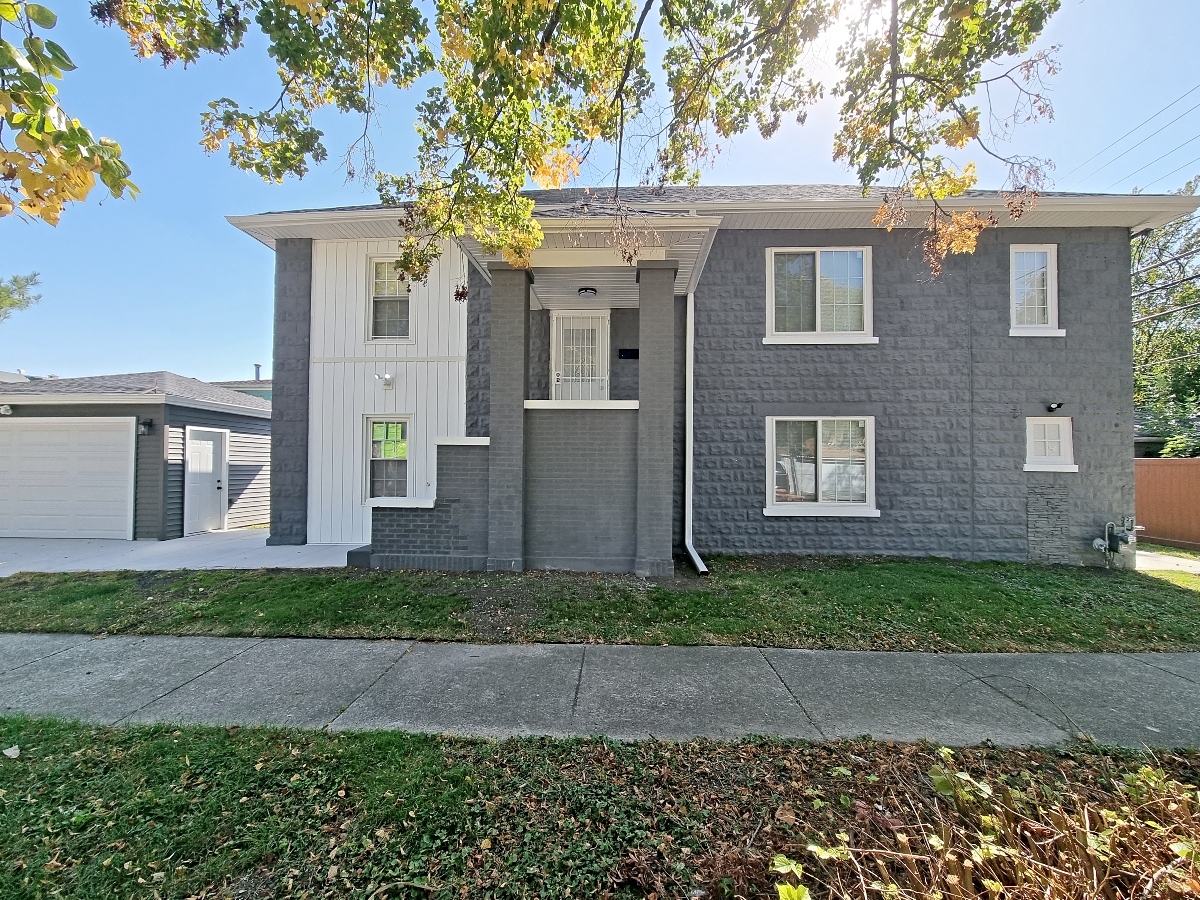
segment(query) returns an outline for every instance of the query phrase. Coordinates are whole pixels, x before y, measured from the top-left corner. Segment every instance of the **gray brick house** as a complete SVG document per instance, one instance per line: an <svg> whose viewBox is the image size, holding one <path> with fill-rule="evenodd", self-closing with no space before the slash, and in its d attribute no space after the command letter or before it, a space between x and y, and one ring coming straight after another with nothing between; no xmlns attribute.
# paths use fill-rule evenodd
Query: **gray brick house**
<svg viewBox="0 0 1200 900"><path fill-rule="evenodd" d="M1103 565L1091 542L1133 510L1130 236L1193 211L1198 201L1180 196L1049 194L1021 219L984 232L974 255L950 256L939 279L929 278L917 229L882 230L869 224L880 199L850 186L793 185L625 191L639 245L633 265L613 246L613 207L594 191L534 191L545 240L525 271L491 258L470 238L449 243L426 283L409 282L393 265L401 227L395 210L376 206L234 217L229 220L276 251L271 542L362 543L353 561L374 566L504 570L559 568L669 574L678 555L777 553L919 555ZM977 191L947 203L953 209L993 207L995 194Z"/></svg>

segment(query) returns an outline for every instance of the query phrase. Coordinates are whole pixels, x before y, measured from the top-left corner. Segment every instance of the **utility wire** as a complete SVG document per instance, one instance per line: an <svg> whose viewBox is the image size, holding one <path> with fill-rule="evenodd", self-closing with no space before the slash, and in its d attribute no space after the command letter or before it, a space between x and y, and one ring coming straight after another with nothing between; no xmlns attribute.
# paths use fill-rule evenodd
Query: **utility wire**
<svg viewBox="0 0 1200 900"><path fill-rule="evenodd" d="M1183 170L1200 162L1200 157L1197 157L1149 183L1143 186L1142 189L1143 190Z"/></svg>
<svg viewBox="0 0 1200 900"><path fill-rule="evenodd" d="M1157 268L1188 258L1200 252L1200 247L1198 247L1162 261L1149 264L1132 272L1131 275L1135 277Z"/></svg>
<svg viewBox="0 0 1200 900"><path fill-rule="evenodd" d="M1062 176L1065 179L1091 162L1160 115L1168 109L1181 101L1196 91L1200 89L1200 84L1198 84L1133 128Z"/></svg>
<svg viewBox="0 0 1200 900"><path fill-rule="evenodd" d="M1137 299L1146 295L1166 290L1190 282L1200 279L1200 273L1197 273L1163 285L1157 285L1132 294L1131 299Z"/></svg>
<svg viewBox="0 0 1200 900"><path fill-rule="evenodd" d="M1200 108L1200 104L1197 104L1134 144L1083 178L1077 179L1076 183L1085 179L1093 177L1111 165L1154 137L1192 112Z"/></svg>
<svg viewBox="0 0 1200 900"><path fill-rule="evenodd" d="M1166 359L1134 365L1134 370L1139 369L1195 357L1200 356L1200 352L1195 352Z"/></svg>
<svg viewBox="0 0 1200 900"><path fill-rule="evenodd" d="M1135 325L1143 322L1157 319L1200 306L1200 301L1195 302L1180 306L1156 313L1133 318L1132 321Z"/></svg>
<svg viewBox="0 0 1200 900"><path fill-rule="evenodd" d="M1124 182L1153 165L1171 155L1186 146L1200 139L1200 135L1191 138L1152 161L1142 166L1136 170L1121 178L1104 188L1106 192L1117 185Z"/></svg>

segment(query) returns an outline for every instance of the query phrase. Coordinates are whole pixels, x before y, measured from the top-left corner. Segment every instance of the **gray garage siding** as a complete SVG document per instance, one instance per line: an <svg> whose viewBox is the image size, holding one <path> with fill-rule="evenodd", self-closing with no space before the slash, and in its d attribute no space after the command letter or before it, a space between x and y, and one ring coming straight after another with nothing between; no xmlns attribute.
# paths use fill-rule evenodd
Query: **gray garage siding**
<svg viewBox="0 0 1200 900"><path fill-rule="evenodd" d="M1103 564L1103 557L1088 547L1107 520L1133 511L1129 248L1125 229L988 229L973 256L950 256L941 279L930 281L915 231L719 231L696 292L695 395L695 538L700 551L710 553L781 552L831 554L879 553ZM763 515L766 487L765 419L766 415L871 414L876 417L876 489L880 518L768 518ZM823 245L873 247L874 329L879 345L764 345L767 247ZM1009 243L1058 243L1060 324L1066 338L1009 338ZM1025 416L1045 415L1048 402L1064 402L1062 414L1073 416L1077 474L1024 473Z"/></svg>
<svg viewBox="0 0 1200 900"><path fill-rule="evenodd" d="M182 537L184 528L183 513L185 430L187 426L218 428L230 430L229 453L229 506L226 525L231 528L270 523L270 419L168 405L166 414L168 427L166 458L166 500L164 510L164 529L166 538Z"/></svg>
<svg viewBox="0 0 1200 900"><path fill-rule="evenodd" d="M150 419L154 422L149 435L138 435L136 439L134 532L135 539L160 539L164 456L164 406L153 404L54 404L12 403L13 417L134 417L142 420Z"/></svg>

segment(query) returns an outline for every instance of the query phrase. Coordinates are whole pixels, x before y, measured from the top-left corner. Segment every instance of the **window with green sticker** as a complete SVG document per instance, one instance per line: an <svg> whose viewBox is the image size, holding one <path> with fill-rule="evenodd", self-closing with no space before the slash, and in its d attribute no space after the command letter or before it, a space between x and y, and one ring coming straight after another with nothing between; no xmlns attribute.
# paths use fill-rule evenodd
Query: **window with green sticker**
<svg viewBox="0 0 1200 900"><path fill-rule="evenodd" d="M407 423L402 421L383 422L377 421L371 423L370 478L370 497L407 497Z"/></svg>

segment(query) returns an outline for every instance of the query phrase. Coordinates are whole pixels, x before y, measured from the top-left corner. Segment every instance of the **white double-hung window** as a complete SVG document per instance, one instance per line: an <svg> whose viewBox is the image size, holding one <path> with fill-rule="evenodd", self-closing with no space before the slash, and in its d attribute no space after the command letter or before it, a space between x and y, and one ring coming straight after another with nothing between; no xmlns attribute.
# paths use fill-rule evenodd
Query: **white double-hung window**
<svg viewBox="0 0 1200 900"><path fill-rule="evenodd" d="M767 254L766 344L841 343L878 343L873 335L872 312L871 252L869 247L769 248Z"/></svg>
<svg viewBox="0 0 1200 900"><path fill-rule="evenodd" d="M1027 245L1015 244L1010 246L1010 305L1011 315L1010 336L1065 336L1065 331L1059 328L1057 254L1057 245Z"/></svg>
<svg viewBox="0 0 1200 900"><path fill-rule="evenodd" d="M1027 449L1024 471L1079 472L1079 467L1074 463L1073 451L1072 418L1057 416L1055 417L1027 417L1026 441Z"/></svg>
<svg viewBox="0 0 1200 900"><path fill-rule="evenodd" d="M404 420L368 420L369 442L368 499L401 498L408 496L408 422Z"/></svg>
<svg viewBox="0 0 1200 900"><path fill-rule="evenodd" d="M874 483L874 417L767 417L766 422L768 478L764 514L768 516L856 516L877 517Z"/></svg>
<svg viewBox="0 0 1200 900"><path fill-rule="evenodd" d="M392 340L407 341L411 338L410 319L410 305L411 285L406 275L398 269L394 260L372 260L372 291L370 307L370 336L372 340Z"/></svg>

